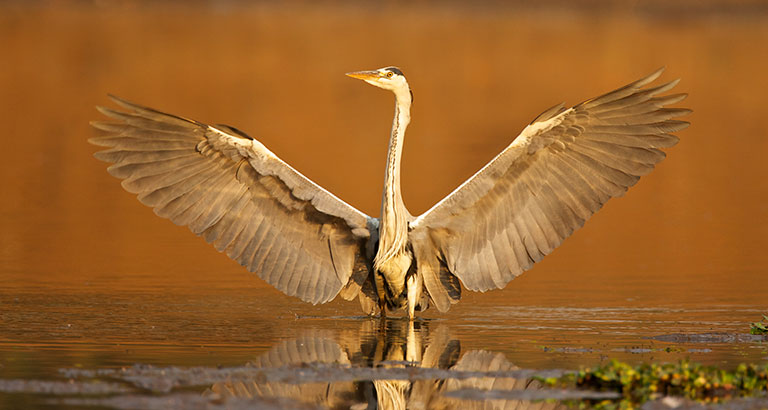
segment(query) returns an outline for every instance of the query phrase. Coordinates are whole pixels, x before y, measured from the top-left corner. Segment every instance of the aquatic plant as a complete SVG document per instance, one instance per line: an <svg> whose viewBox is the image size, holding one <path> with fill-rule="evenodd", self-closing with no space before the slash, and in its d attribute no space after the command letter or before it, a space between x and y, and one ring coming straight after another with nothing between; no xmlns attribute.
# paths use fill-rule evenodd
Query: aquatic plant
<svg viewBox="0 0 768 410"><path fill-rule="evenodd" d="M733 371L724 370L711 366L706 366L684 360L677 363L661 364L642 364L634 366L613 359L609 364L592 368L584 368L577 372L567 374L559 378L545 378L539 380L549 386L575 387L603 391L615 391L622 394L621 402L609 401L591 403L591 406L606 408L631 408L644 402L665 396L677 396L703 402L718 402L732 398L753 396L768 393L768 365L741 364Z"/></svg>
<svg viewBox="0 0 768 410"><path fill-rule="evenodd" d="M754 335L763 335L768 334L768 315L763 315L763 319L759 322L755 322L750 324L750 333ZM765 323L762 322L765 321Z"/></svg>

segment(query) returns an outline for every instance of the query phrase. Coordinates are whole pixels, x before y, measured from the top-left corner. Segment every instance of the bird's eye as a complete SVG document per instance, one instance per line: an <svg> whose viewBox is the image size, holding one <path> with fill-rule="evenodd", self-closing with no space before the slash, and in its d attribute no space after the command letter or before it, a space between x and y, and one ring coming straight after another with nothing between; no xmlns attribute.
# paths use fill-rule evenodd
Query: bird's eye
<svg viewBox="0 0 768 410"><path fill-rule="evenodd" d="M393 73L391 72L386 72L386 77L390 78L393 77Z"/></svg>

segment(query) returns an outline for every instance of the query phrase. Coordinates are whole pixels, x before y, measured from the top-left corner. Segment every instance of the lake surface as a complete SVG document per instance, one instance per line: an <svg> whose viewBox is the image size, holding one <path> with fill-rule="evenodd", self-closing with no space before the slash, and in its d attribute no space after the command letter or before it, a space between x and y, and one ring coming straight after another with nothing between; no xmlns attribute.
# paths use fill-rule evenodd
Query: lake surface
<svg viewBox="0 0 768 410"><path fill-rule="evenodd" d="M686 358L731 369L741 362L768 362L767 342L742 337L768 310L768 172L765 166L768 138L763 112L768 102L768 16L760 2L703 2L669 11L660 2L581 9L487 4L474 8L426 3L414 8L391 2L385 6L240 4L152 7L144 3L0 5L0 118L4 124L0 245L0 407L93 406L134 408L249 405L247 397L262 397L261 406L290 407L303 397L316 406L363 408L393 390L412 407L482 406L488 398L473 398L465 390L537 389L519 369L570 370L618 359L631 362L671 362ZM391 95L342 76L344 72L394 65L402 67L416 95L403 158L403 193L410 212L418 216L496 155L540 112L561 100L572 106L667 65L663 79L683 78L677 90L691 94L681 105L695 110L667 159L622 198L613 200L550 256L502 290L477 295L467 291L447 315L429 310L413 327L400 320L381 322L361 316L357 303L338 301L316 307L281 294L186 230L156 216L123 190L92 155L90 120L101 118L93 106L108 105L107 92L203 122L232 124L255 137L304 174L369 215L378 215L392 105ZM418 373L416 364L456 374ZM370 367L395 372L360 375L353 372ZM226 371L220 374L187 373L191 368ZM289 375L274 373L285 365L294 370ZM248 375L233 380L226 369ZM121 372L96 377L88 371ZM318 398L309 391L323 390L331 393ZM693 335L721 334L702 341ZM152 371L167 368L165 379ZM558 403L524 402L538 407Z"/></svg>

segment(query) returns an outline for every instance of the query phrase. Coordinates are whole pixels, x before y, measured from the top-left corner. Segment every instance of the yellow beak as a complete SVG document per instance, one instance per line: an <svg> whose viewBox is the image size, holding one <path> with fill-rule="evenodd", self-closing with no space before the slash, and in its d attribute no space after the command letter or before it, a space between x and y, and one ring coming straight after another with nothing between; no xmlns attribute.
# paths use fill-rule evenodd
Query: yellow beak
<svg viewBox="0 0 768 410"><path fill-rule="evenodd" d="M378 71L358 71L354 72L350 72L345 74L347 76L358 79L363 80L373 80L379 78L380 75Z"/></svg>

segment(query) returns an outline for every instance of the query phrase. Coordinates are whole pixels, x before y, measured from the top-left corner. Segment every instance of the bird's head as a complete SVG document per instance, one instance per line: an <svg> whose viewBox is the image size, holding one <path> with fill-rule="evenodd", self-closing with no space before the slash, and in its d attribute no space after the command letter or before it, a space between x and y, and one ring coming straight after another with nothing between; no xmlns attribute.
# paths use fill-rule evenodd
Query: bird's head
<svg viewBox="0 0 768 410"><path fill-rule="evenodd" d="M402 71L398 67L391 66L375 70L351 72L345 74L353 78L360 79L374 86L392 91L399 97L400 94L412 96L408 83Z"/></svg>

